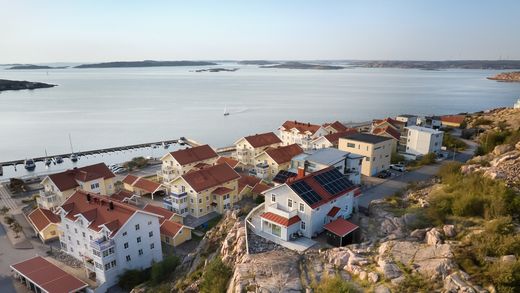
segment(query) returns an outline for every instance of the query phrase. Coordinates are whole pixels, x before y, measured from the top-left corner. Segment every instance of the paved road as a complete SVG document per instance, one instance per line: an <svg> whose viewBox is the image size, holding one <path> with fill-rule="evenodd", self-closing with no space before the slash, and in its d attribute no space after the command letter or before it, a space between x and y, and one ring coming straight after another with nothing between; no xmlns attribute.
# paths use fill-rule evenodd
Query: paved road
<svg viewBox="0 0 520 293"><path fill-rule="evenodd" d="M453 160L453 157L450 158L438 163L422 167L413 171L408 172L398 177L387 180L380 184L363 191L363 195L359 199L359 205L366 208L372 200L388 197L401 190L407 187L408 183L426 180L431 178L437 174L441 166ZM477 146L475 142L467 140L464 140L468 146L466 150L455 155L455 160L457 161L464 162L470 159L473 155Z"/></svg>

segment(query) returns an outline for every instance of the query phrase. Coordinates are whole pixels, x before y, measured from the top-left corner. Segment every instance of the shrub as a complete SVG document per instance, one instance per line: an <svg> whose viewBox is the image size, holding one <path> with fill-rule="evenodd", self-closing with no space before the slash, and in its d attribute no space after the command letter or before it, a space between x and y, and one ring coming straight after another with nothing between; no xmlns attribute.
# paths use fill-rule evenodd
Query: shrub
<svg viewBox="0 0 520 293"><path fill-rule="evenodd" d="M262 195L258 195L255 200L256 205L257 204L260 204L265 202L265 197Z"/></svg>
<svg viewBox="0 0 520 293"><path fill-rule="evenodd" d="M480 117L478 118L474 121L474 125L476 126L485 125L489 125L493 124L493 121L485 118Z"/></svg>
<svg viewBox="0 0 520 293"><path fill-rule="evenodd" d="M411 274L405 274L404 280L397 285L395 292L411 293L422 292L433 292L433 286L431 282L427 280L418 273L413 273Z"/></svg>
<svg viewBox="0 0 520 293"><path fill-rule="evenodd" d="M156 285L168 278L175 269L179 263L179 258L173 255L171 255L164 258L163 261L153 264L151 268L151 273L150 280L152 285Z"/></svg>
<svg viewBox="0 0 520 293"><path fill-rule="evenodd" d="M143 157L134 157L136 158L132 158L132 160L127 162L123 164L123 167L128 168L126 169L130 170L136 169L144 167L148 164L148 160Z"/></svg>
<svg viewBox="0 0 520 293"><path fill-rule="evenodd" d="M0 209L0 215L4 215L7 214L10 209L8 207L4 206L1 208Z"/></svg>
<svg viewBox="0 0 520 293"><path fill-rule="evenodd" d="M435 153L428 153L421 158L419 162L419 165L426 165L435 163L436 156Z"/></svg>
<svg viewBox="0 0 520 293"><path fill-rule="evenodd" d="M136 270L126 270L119 278L118 285L122 288L128 291L129 291L138 285L146 281L150 276L149 270L144 271Z"/></svg>
<svg viewBox="0 0 520 293"><path fill-rule="evenodd" d="M15 221L15 219L11 216L8 215L4 216L4 221L5 221L7 225L10 225L14 223Z"/></svg>
<svg viewBox="0 0 520 293"><path fill-rule="evenodd" d="M351 293L358 292L354 286L350 283L341 278L338 274L332 277L330 276L323 278L317 286L315 292L318 293Z"/></svg>
<svg viewBox="0 0 520 293"><path fill-rule="evenodd" d="M393 151L391 155L391 163L394 164L396 164L405 161L405 159L403 155L399 154L395 151Z"/></svg>
<svg viewBox="0 0 520 293"><path fill-rule="evenodd" d="M467 145L461 140L457 138L456 138L449 133L444 133L442 145L449 149L453 149L455 148L458 150L462 150L466 149Z"/></svg>
<svg viewBox="0 0 520 293"><path fill-rule="evenodd" d="M206 268L202 281L200 285L200 292L206 293L221 292L226 292L227 288L227 284L232 274L231 269L226 265L225 265L219 257L217 257L210 262Z"/></svg>

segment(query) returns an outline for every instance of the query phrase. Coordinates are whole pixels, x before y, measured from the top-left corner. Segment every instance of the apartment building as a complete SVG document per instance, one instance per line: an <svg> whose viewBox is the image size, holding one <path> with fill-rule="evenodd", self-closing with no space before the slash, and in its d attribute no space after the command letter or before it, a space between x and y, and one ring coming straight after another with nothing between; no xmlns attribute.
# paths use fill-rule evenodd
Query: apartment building
<svg viewBox="0 0 520 293"><path fill-rule="evenodd" d="M407 137L406 152L415 155L425 155L431 153L437 154L441 152L443 137L444 132L435 129L422 127L418 126L411 126L406 128L408 133Z"/></svg>
<svg viewBox="0 0 520 293"><path fill-rule="evenodd" d="M348 128L348 129L341 131L329 134L322 136L316 138L312 141L313 149L330 148L337 148L338 146L339 138L347 136L358 132L356 129L352 128Z"/></svg>
<svg viewBox="0 0 520 293"><path fill-rule="evenodd" d="M256 176L261 179L270 180L281 170L286 170L290 167L290 163L293 157L303 153L303 149L299 145L295 144L284 146L272 149L268 149L255 157L255 167L254 171Z"/></svg>
<svg viewBox="0 0 520 293"><path fill-rule="evenodd" d="M236 159L244 165L249 166L253 166L255 162L254 158L268 148L275 148L281 145L282 141L272 132L268 132L266 133L253 135L244 137L236 141L234 144L236 148Z"/></svg>
<svg viewBox="0 0 520 293"><path fill-rule="evenodd" d="M319 125L309 123L305 123L296 121L286 121L279 129L279 136L282 141L282 146L287 146L293 144L298 144L301 148L305 149L309 149L313 148L312 141L317 138L325 135L330 133Z"/></svg>
<svg viewBox="0 0 520 293"><path fill-rule="evenodd" d="M62 251L79 260L84 264L87 277L96 281L98 287L95 291L104 292L113 285L117 284L119 276L127 270L134 269L142 270L148 268L154 263L162 260L160 229L160 215L141 210L134 206L111 200L107 197L78 190L65 201L58 209L61 221L59 228L60 233L59 237Z"/></svg>
<svg viewBox="0 0 520 293"><path fill-rule="evenodd" d="M200 165L213 165L219 157L214 150L208 145L199 146L170 152L161 158L162 163L161 170L158 174L158 177L162 178L163 183L167 183L181 175L185 174Z"/></svg>
<svg viewBox="0 0 520 293"><path fill-rule="evenodd" d="M361 174L368 176L373 176L384 170L388 169L390 164L392 151L395 147L395 140L389 137L363 133L356 134L353 134L339 140L339 149L354 154L365 156L362 165Z"/></svg>
<svg viewBox="0 0 520 293"><path fill-rule="evenodd" d="M44 178L41 183L43 190L41 190L37 202L38 206L47 209L53 210L60 205L77 190L81 190L99 194L110 195L115 192L115 176L104 163L97 164L73 169L62 172L49 175Z"/></svg>

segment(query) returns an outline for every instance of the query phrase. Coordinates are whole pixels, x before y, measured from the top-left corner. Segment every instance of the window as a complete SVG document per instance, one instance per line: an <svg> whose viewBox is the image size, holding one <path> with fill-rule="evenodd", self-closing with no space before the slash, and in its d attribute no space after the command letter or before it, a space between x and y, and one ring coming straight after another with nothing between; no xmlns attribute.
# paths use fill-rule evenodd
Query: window
<svg viewBox="0 0 520 293"><path fill-rule="evenodd" d="M66 225L66 229L68 230L69 229L69 225L67 223Z"/></svg>
<svg viewBox="0 0 520 293"><path fill-rule="evenodd" d="M129 246L128 242L125 242L124 244L124 248L127 249Z"/></svg>
<svg viewBox="0 0 520 293"><path fill-rule="evenodd" d="M91 184L91 189L95 189L99 188L99 183L95 183Z"/></svg>
<svg viewBox="0 0 520 293"><path fill-rule="evenodd" d="M138 252L139 255L143 255L143 250L141 249L139 249Z"/></svg>
<svg viewBox="0 0 520 293"><path fill-rule="evenodd" d="M125 232L127 231L123 232L122 236L123 234L123 236L127 236L127 232Z"/></svg>
<svg viewBox="0 0 520 293"><path fill-rule="evenodd" d="M150 249L154 249L154 243L151 243L150 245Z"/></svg>
<svg viewBox="0 0 520 293"><path fill-rule="evenodd" d="M70 251L73 252L74 252L74 251L73 247L70 247Z"/></svg>
<svg viewBox="0 0 520 293"><path fill-rule="evenodd" d="M104 268L105 266L105 271L106 271L110 269L110 263L109 263L105 264Z"/></svg>
<svg viewBox="0 0 520 293"><path fill-rule="evenodd" d="M202 204L202 199L201 198L198 200L199 204Z"/></svg>
<svg viewBox="0 0 520 293"><path fill-rule="evenodd" d="M103 269L103 268L102 264L101 264L97 262L95 262L95 267L101 270Z"/></svg>
<svg viewBox="0 0 520 293"><path fill-rule="evenodd" d="M370 157L365 157L365 161L370 161Z"/></svg>
<svg viewBox="0 0 520 293"><path fill-rule="evenodd" d="M84 238L86 238L86 236L85 232L82 232L83 239Z"/></svg>
<svg viewBox="0 0 520 293"><path fill-rule="evenodd" d="M75 228L74 230L77 235L78 231L78 230Z"/></svg>
<svg viewBox="0 0 520 293"><path fill-rule="evenodd" d="M304 230L306 229L305 224L305 223L303 220L301 223L301 229Z"/></svg>
<svg viewBox="0 0 520 293"><path fill-rule="evenodd" d="M300 203L299 208L300 212L304 212L305 208L304 204L302 203Z"/></svg>
<svg viewBox="0 0 520 293"><path fill-rule="evenodd" d="M100 251L94 250L93 248L93 254L96 256L100 257L101 255Z"/></svg>
<svg viewBox="0 0 520 293"><path fill-rule="evenodd" d="M190 198L190 201L193 205L194 201L193 198Z"/></svg>
<svg viewBox="0 0 520 293"><path fill-rule="evenodd" d="M111 265L111 267L115 267L116 265L116 260L114 260L110 263Z"/></svg>
<svg viewBox="0 0 520 293"><path fill-rule="evenodd" d="M152 221L148 221L148 225L151 225L152 223Z"/></svg>
<svg viewBox="0 0 520 293"><path fill-rule="evenodd" d="M71 236L68 236L68 240L71 241Z"/></svg>
<svg viewBox="0 0 520 293"><path fill-rule="evenodd" d="M140 243L141 241L141 237L137 237L137 243Z"/></svg>
<svg viewBox="0 0 520 293"><path fill-rule="evenodd" d="M136 224L135 226L135 230L139 230L140 228L139 224Z"/></svg>
<svg viewBox="0 0 520 293"><path fill-rule="evenodd" d="M126 260L127 262L131 261L131 256L129 255L126 256Z"/></svg>
<svg viewBox="0 0 520 293"><path fill-rule="evenodd" d="M271 200L272 202L276 202L276 195L274 194L271 195Z"/></svg>
<svg viewBox="0 0 520 293"><path fill-rule="evenodd" d="M150 231L149 233L149 237L153 237L153 231Z"/></svg>
<svg viewBox="0 0 520 293"><path fill-rule="evenodd" d="M81 245L80 244L79 240L75 241L77 242L77 245Z"/></svg>
<svg viewBox="0 0 520 293"><path fill-rule="evenodd" d="M292 208L291 207L293 206L293 202L292 199L288 199L288 207Z"/></svg>
<svg viewBox="0 0 520 293"><path fill-rule="evenodd" d="M203 209L201 207L199 210L199 213L202 213L203 211Z"/></svg>

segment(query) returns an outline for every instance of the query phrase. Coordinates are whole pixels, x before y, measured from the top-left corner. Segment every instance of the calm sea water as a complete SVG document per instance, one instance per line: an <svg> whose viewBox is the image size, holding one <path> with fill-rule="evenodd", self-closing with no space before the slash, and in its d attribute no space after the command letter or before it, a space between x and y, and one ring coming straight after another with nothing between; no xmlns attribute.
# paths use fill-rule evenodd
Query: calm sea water
<svg viewBox="0 0 520 293"><path fill-rule="evenodd" d="M276 130L283 121L290 119L320 123L326 121L365 121L375 118L403 113L426 114L442 114L475 111L502 106L511 106L520 96L520 84L490 81L485 78L498 72L487 70L458 70L430 71L407 69L349 69L328 71L306 70L269 69L231 64L217 67L241 68L237 72L195 73L196 68L182 67L98 69L6 70L0 67L0 79L40 81L59 85L53 88L28 91L8 91L0 93L0 161L43 156L46 148L49 155L70 152L68 137L70 132L75 151L177 138L183 136L218 147L232 144L238 138L244 135ZM223 116L225 106L231 115Z"/></svg>

